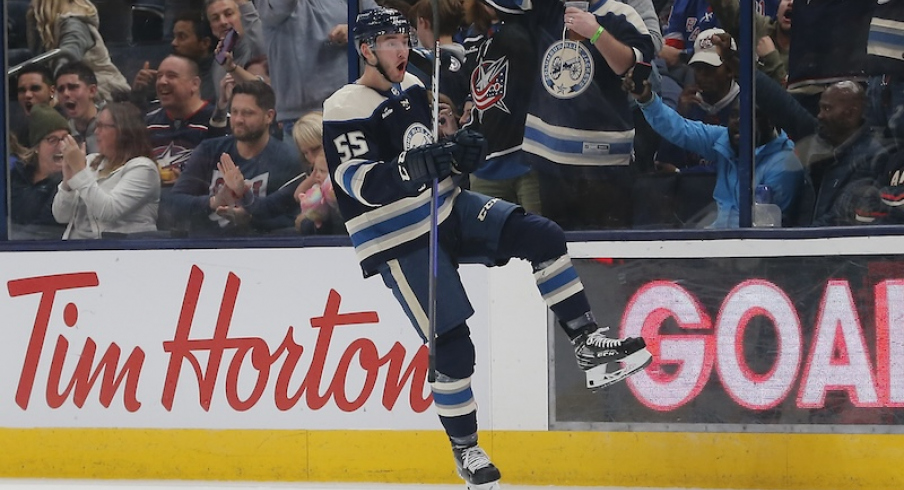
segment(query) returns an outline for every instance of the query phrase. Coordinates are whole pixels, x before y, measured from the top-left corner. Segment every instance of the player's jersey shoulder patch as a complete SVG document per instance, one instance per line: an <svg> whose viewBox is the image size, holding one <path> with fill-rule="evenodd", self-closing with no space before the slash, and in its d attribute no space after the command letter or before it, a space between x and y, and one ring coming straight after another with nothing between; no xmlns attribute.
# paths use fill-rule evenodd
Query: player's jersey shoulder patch
<svg viewBox="0 0 904 490"><path fill-rule="evenodd" d="M591 53L588 47L582 43L570 40L562 42L555 42L547 49L542 58L541 75L544 88L553 96L560 99L568 99L576 97L584 92L590 85L593 79L595 67Z"/></svg>
<svg viewBox="0 0 904 490"><path fill-rule="evenodd" d="M403 137L403 148L407 150L429 144L433 143L434 138L430 129L425 125L419 122L415 122L408 126L405 131Z"/></svg>

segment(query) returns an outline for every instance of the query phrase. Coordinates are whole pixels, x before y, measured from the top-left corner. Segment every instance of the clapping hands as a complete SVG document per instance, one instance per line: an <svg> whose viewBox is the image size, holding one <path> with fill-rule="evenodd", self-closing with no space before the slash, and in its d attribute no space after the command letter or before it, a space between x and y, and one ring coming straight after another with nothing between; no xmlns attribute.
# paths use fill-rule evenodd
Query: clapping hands
<svg viewBox="0 0 904 490"><path fill-rule="evenodd" d="M243 198L250 185L246 183L242 172L227 153L223 153L217 165L217 167L224 181L224 183L210 199L210 208L215 211L219 215L226 217L230 217L235 214L237 208L242 208L242 204Z"/></svg>
<svg viewBox="0 0 904 490"><path fill-rule="evenodd" d="M86 148L85 143L78 143L72 135L66 135L63 139L60 147L63 158L63 164L62 168L63 176L63 183L67 184L70 178L82 170L87 167L86 160Z"/></svg>

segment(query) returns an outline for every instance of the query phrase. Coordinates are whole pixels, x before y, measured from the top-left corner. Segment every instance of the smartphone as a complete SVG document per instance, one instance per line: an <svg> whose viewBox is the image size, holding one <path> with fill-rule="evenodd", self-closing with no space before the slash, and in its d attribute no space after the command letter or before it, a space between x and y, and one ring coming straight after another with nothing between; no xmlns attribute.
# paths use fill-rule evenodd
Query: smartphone
<svg viewBox="0 0 904 490"><path fill-rule="evenodd" d="M234 29L230 29L223 38L220 50L216 52L215 59L219 65L226 63L226 53L231 53L234 49L238 41L239 35Z"/></svg>
<svg viewBox="0 0 904 490"><path fill-rule="evenodd" d="M632 79L634 85L634 89L632 92L636 94L642 94L644 90L644 81L648 80L652 72L652 66L650 63L642 62L637 62L633 68Z"/></svg>

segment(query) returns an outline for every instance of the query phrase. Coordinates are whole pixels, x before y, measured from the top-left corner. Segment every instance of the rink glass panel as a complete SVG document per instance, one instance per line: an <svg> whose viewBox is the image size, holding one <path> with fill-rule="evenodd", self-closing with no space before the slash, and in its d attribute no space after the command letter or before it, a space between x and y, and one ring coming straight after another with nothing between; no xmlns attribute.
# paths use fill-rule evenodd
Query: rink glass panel
<svg viewBox="0 0 904 490"><path fill-rule="evenodd" d="M607 168L597 173L605 183L595 189L609 189L604 192L589 192L587 187L567 189L560 194L562 198L579 195L586 207L596 213L595 225L565 224L566 229L577 231L603 230L675 230L704 228L713 219L715 206L712 195L716 179L713 172L697 173L693 172L671 173L655 166L655 154L659 147L659 139L645 123L638 112L634 117L638 136L635 142L635 162L628 166ZM153 68L172 50L170 44L172 12L156 15L153 9L129 9L125 2L106 0L97 2L101 21L100 29L113 60L130 83L147 60ZM8 67L27 60L30 54L25 43L24 23L18 22L29 2L18 0L9 2L5 14L10 20L5 52ZM58 232L9 223L8 234L10 240L46 239ZM24 116L16 100L15 79L7 82L7 102L8 128L17 126ZM251 232L244 237L296 236L297 232L290 227L277 230ZM143 234L142 239L185 239L185 233L164 230L157 234ZM750 90L749 82L741 79L739 83L743 92ZM740 53L753 51L745 48L746 40L739 39ZM356 63L356 56L350 53L350 63ZM541 179L556 178L545 173ZM220 239L227 240L237 238L231 235ZM742 174L741 183L750 181ZM813 100L804 100L811 108ZM163 5L163 1L150 3Z"/></svg>

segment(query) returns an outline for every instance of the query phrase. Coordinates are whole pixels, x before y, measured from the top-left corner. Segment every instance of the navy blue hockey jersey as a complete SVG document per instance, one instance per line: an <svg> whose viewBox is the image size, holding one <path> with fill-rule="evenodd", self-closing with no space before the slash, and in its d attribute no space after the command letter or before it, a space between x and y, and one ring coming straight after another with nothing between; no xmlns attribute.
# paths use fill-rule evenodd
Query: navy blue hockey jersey
<svg viewBox="0 0 904 490"><path fill-rule="evenodd" d="M456 52L450 49L445 49L441 46L440 56L441 60L439 82L439 91L450 98L454 106L454 113L461 114L469 92L468 81L469 72L464 71L463 60L458 57ZM416 76L423 84L428 89L432 87L433 67L434 54L432 50L421 48L414 48L410 50L408 72Z"/></svg>
<svg viewBox="0 0 904 490"><path fill-rule="evenodd" d="M523 150L529 154L532 165L541 170L552 164L591 166L626 166L632 162L634 126L627 95L622 89L621 74L613 72L600 52L588 41L562 41L564 22L564 8L558 0L544 0L535 2L533 13L540 66L526 122ZM651 60L655 54L653 41L641 17L632 7L614 0L597 0L588 7L600 25L615 38L632 49L636 60Z"/></svg>
<svg viewBox="0 0 904 490"><path fill-rule="evenodd" d="M867 62L867 46L871 21L877 2L873 0L794 0L792 13L793 39L789 53L787 89L791 90L814 84L828 84L847 79L864 79Z"/></svg>
<svg viewBox="0 0 904 490"><path fill-rule="evenodd" d="M871 20L867 47L868 61L867 75L889 75L900 76L904 75L904 0L879 0Z"/></svg>
<svg viewBox="0 0 904 490"><path fill-rule="evenodd" d="M508 22L498 24L492 36L486 39L479 49L477 64L470 77L470 89L473 106L468 127L484 134L488 142L487 163L473 174L480 178L494 180L517 177L530 170L520 152L523 139L528 106L525 101L529 100L537 71L537 58L534 40L529 29L516 20Z"/></svg>
<svg viewBox="0 0 904 490"><path fill-rule="evenodd" d="M271 137L268 143L260 153L249 159L242 158L237 149L235 137L227 136L204 141L196 148L170 193L161 201L164 212L174 218L177 228L188 232L194 236L213 236L253 232L265 232L292 227L295 214L286 209L282 215L252 216L251 230L241 229L209 209L209 197L216 194L226 182L217 167L221 154L228 153L242 173L246 181L251 187L245 199L253 201L276 193L282 186L291 181L300 173L300 165L287 146L282 142Z"/></svg>
<svg viewBox="0 0 904 490"><path fill-rule="evenodd" d="M384 93L360 84L348 84L340 89L324 102L323 145L339 207L365 276L376 274L378 265L418 247L427 246L427 238L430 227L430 205L432 190L427 185L415 193L410 193L402 185L402 178L395 160L403 151L433 142L432 115L428 104L427 91L417 77L408 73L401 84ZM450 214L459 190L450 176L439 183L438 222L442 223Z"/></svg>
<svg viewBox="0 0 904 490"><path fill-rule="evenodd" d="M220 127L210 126L210 120L215 108L213 104L205 102L203 106L193 114L183 119L172 119L164 108L159 108L147 114L146 121L155 159L161 168L174 167L181 171L191 155L192 150L200 144L202 140L223 136L229 133L226 126Z"/></svg>

